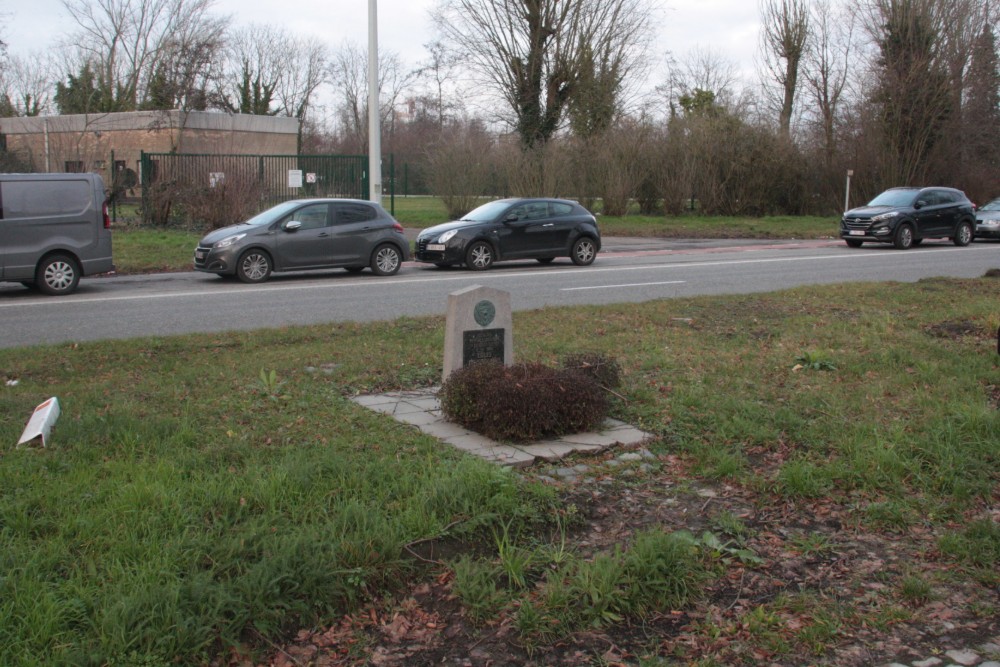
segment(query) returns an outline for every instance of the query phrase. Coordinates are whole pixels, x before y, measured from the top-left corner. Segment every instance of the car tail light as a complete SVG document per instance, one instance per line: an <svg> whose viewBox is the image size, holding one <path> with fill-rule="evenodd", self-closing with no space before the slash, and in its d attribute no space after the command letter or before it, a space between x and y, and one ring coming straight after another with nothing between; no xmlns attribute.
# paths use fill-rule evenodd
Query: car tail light
<svg viewBox="0 0 1000 667"><path fill-rule="evenodd" d="M394 230L399 232L401 233L405 232L403 227L400 223L396 222L395 221L393 226Z"/></svg>
<svg viewBox="0 0 1000 667"><path fill-rule="evenodd" d="M102 206L103 223L105 229L111 229L111 222L109 214L108 203L106 199Z"/></svg>

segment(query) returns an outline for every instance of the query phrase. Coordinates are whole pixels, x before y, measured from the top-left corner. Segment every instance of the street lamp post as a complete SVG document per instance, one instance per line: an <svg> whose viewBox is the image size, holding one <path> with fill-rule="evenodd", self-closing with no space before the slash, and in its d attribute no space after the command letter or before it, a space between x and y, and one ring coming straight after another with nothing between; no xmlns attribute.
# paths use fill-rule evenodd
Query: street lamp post
<svg viewBox="0 0 1000 667"><path fill-rule="evenodd" d="M845 201L844 210L845 212L849 210L849 200L850 192L851 178L855 172L849 168L846 173L846 182Z"/></svg>
<svg viewBox="0 0 1000 667"><path fill-rule="evenodd" d="M381 158L379 106L378 56L377 37L377 0L369 0L369 32L368 77L369 88L368 101L369 169L370 201L381 203L382 193Z"/></svg>

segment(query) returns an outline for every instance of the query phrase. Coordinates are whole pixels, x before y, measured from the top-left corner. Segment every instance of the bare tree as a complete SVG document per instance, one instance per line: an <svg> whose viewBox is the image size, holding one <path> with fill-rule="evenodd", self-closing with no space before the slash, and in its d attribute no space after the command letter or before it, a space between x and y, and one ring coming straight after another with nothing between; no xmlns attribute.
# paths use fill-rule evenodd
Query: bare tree
<svg viewBox="0 0 1000 667"><path fill-rule="evenodd" d="M760 7L763 24L763 29L761 34L764 63L768 75L781 89L781 96L779 118L779 128L784 137L789 137L794 103L797 91L799 71L802 60L805 55L810 31L809 10L805 0L761 0Z"/></svg>
<svg viewBox="0 0 1000 667"><path fill-rule="evenodd" d="M209 106L211 92L222 66L222 55L224 51L226 23L220 19L210 19L199 25L189 24L163 44L163 55L159 59L148 86L142 108L155 109L204 110Z"/></svg>
<svg viewBox="0 0 1000 667"><path fill-rule="evenodd" d="M47 53L36 53L23 57L13 54L8 61L7 66L0 74L0 84L4 96L11 106L10 114L20 116L37 116L49 111L54 77L54 63Z"/></svg>
<svg viewBox="0 0 1000 667"><path fill-rule="evenodd" d="M450 114L460 106L457 100L448 96L449 90L453 88L453 80L461 62L460 56L449 50L440 40L425 45L429 55L429 59L422 63L415 73L418 81L429 81L430 91L425 97L425 106L434 110L439 130L443 130Z"/></svg>
<svg viewBox="0 0 1000 667"><path fill-rule="evenodd" d="M947 67L942 56L942 43L940 16L940 0L868 0L867 11L868 18L867 27L878 49L875 90L871 100L876 116L875 121L882 139L881 177L884 183L910 184L926 179L932 165L929 159L941 138L949 117L955 112Z"/></svg>
<svg viewBox="0 0 1000 667"><path fill-rule="evenodd" d="M817 0L813 3L811 21L813 38L805 55L803 74L806 84L806 90L820 131L825 164L831 167L836 149L836 126L838 115L846 88L854 49L854 29L855 22L853 13L845 11L835 12L829 0Z"/></svg>
<svg viewBox="0 0 1000 667"><path fill-rule="evenodd" d="M360 47L346 42L334 55L329 68L330 81L340 93L338 116L348 144L357 152L364 152L367 145L368 84L367 55ZM381 124L387 139L386 148L391 150L396 117L395 110L404 90L414 81L415 73L406 70L397 54L382 50L379 54L379 99Z"/></svg>
<svg viewBox="0 0 1000 667"><path fill-rule="evenodd" d="M716 51L706 47L696 46L678 61L669 53L665 81L656 87L656 91L666 108L668 119L672 120L684 112L684 107L691 102L682 103L683 98L704 100L710 96L711 105L724 109L735 110L736 102L742 95L739 85L740 79L734 64Z"/></svg>
<svg viewBox="0 0 1000 667"><path fill-rule="evenodd" d="M61 0L79 29L73 40L78 52L77 64L89 63L94 71L99 89L106 97L103 110L134 110L146 100L149 85L155 74L171 55L198 43L213 42L218 34L221 21L210 16L209 12L214 0ZM194 58L194 62L203 62L203 58Z"/></svg>
<svg viewBox="0 0 1000 667"><path fill-rule="evenodd" d="M434 17L445 38L467 57L470 68L508 104L523 146L529 148L547 142L559 128L565 110L578 84L582 64L586 59L598 75L606 80L602 85L613 93L628 75L633 65L643 57L642 48L648 34L651 10L648 0L527 0L520 2L505 0L441 0Z"/></svg>
<svg viewBox="0 0 1000 667"><path fill-rule="evenodd" d="M273 26L253 24L236 30L230 34L226 54L226 66L219 92L221 106L231 112L258 115L276 115L279 111L275 106L278 86L285 72L289 38L284 31Z"/></svg>
<svg viewBox="0 0 1000 667"><path fill-rule="evenodd" d="M281 113L286 116L293 117L302 120L306 117L316 91L326 79L327 51L326 46L317 38L293 38L288 39L287 47L288 51L283 74L279 79L276 91Z"/></svg>
<svg viewBox="0 0 1000 667"><path fill-rule="evenodd" d="M992 23L986 20L975 43L966 78L967 85L963 118L964 123L963 148L966 152L966 158L962 164L965 172L963 183L969 195L981 201L1000 192L1000 147L997 143L997 138L1000 134L1000 56L997 51L997 40Z"/></svg>

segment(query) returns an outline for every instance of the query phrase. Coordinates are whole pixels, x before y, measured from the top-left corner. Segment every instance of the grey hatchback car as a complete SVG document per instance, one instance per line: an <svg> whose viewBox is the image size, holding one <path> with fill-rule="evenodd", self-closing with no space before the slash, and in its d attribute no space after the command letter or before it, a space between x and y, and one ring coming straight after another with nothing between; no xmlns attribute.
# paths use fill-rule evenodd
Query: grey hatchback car
<svg viewBox="0 0 1000 667"><path fill-rule="evenodd" d="M409 243L405 237L403 227L377 203L350 199L301 199L281 203L239 224L215 230L201 239L194 252L194 266L196 270L227 276L235 275L243 283L258 283L266 281L272 272L341 268L357 273L368 266L377 275L386 276L395 274L409 257Z"/></svg>

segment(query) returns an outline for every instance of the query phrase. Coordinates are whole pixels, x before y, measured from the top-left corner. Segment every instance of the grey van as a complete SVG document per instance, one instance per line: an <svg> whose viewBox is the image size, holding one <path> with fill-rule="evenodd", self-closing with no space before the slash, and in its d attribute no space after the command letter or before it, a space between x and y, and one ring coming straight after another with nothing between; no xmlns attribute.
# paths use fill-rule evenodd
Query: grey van
<svg viewBox="0 0 1000 667"><path fill-rule="evenodd" d="M90 173L67 174L0 174L0 280L21 283L51 295L71 294L77 287L81 276L113 271L111 231L103 180L99 175Z"/></svg>

